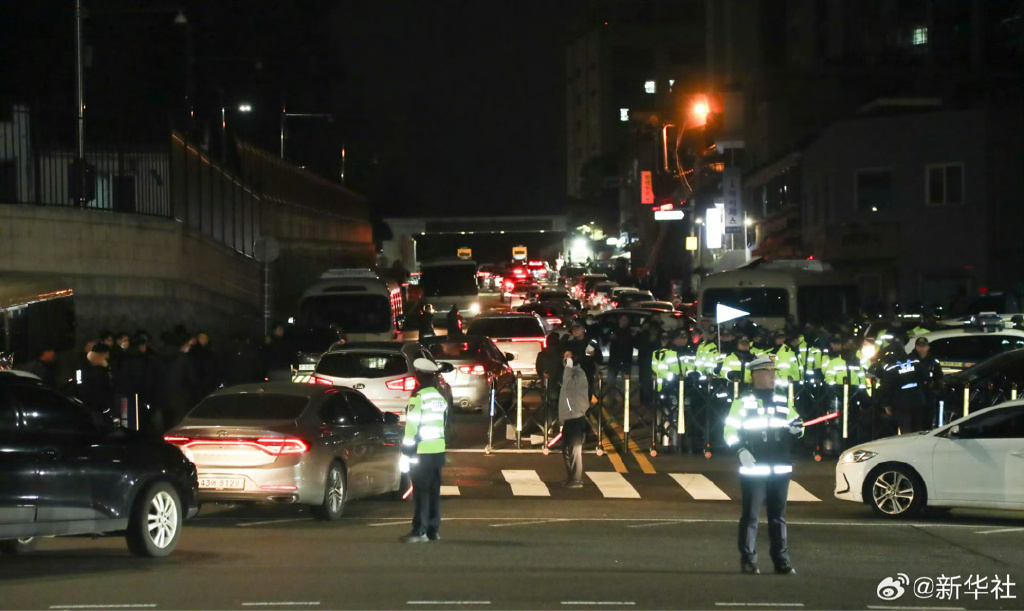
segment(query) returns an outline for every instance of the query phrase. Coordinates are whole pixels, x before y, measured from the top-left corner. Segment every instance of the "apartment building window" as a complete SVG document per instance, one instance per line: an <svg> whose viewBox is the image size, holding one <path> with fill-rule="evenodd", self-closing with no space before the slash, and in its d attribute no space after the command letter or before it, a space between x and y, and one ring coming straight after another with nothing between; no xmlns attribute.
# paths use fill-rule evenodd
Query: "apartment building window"
<svg viewBox="0 0 1024 611"><path fill-rule="evenodd" d="M864 169L857 171L855 184L856 192L856 204L858 212L875 213L888 210L892 207L892 172L888 169Z"/></svg>
<svg viewBox="0 0 1024 611"><path fill-rule="evenodd" d="M629 109L627 108L621 108L619 109L620 113L620 121L624 122L628 122L629 120Z"/></svg>
<svg viewBox="0 0 1024 611"><path fill-rule="evenodd" d="M656 94L656 80L646 80L644 83L644 89L645 93L650 94Z"/></svg>
<svg viewBox="0 0 1024 611"><path fill-rule="evenodd" d="M929 165L926 169L926 203L931 206L952 205L959 205L963 203L963 163L958 163Z"/></svg>
<svg viewBox="0 0 1024 611"><path fill-rule="evenodd" d="M928 28L925 26L914 27L912 31L912 40L911 38L912 45L917 46L926 45L928 42Z"/></svg>

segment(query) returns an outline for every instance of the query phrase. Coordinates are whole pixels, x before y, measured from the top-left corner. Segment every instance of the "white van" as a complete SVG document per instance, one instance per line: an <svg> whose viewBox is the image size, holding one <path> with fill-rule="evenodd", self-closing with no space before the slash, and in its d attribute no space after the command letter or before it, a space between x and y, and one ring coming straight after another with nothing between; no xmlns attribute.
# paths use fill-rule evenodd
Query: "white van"
<svg viewBox="0 0 1024 611"><path fill-rule="evenodd" d="M458 259L443 259L421 264L421 276L419 282L423 303L430 304L434 307L436 318L442 319L453 305L457 306L463 318L468 319L480 314L481 307L477 282L477 266L475 261Z"/></svg>
<svg viewBox="0 0 1024 611"><path fill-rule="evenodd" d="M348 341L391 341L399 339L403 308L400 288L396 283L383 281L372 270L364 268L329 269L303 293L299 305L299 323L306 327L321 328L337 325Z"/></svg>
<svg viewBox="0 0 1024 611"><path fill-rule="evenodd" d="M750 313L749 318L757 325L772 329L780 329L790 320L799 325L837 322L859 311L859 289L851 276L832 270L831 266L815 261L771 261L730 271L710 275L702 281L698 297L699 319L705 325L716 324L716 308L719 303Z"/></svg>

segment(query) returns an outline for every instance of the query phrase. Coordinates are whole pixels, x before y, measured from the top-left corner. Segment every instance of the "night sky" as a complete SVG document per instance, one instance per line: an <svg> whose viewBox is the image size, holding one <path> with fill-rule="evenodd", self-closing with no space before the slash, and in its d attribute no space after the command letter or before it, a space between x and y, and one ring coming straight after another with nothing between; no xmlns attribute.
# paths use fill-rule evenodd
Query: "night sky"
<svg viewBox="0 0 1024 611"><path fill-rule="evenodd" d="M245 116L229 109L228 125L268 149L277 151L278 113L284 98L290 112L335 113L337 121L290 120L289 158L336 176L341 142L346 146L348 186L372 197L376 215L456 215L557 213L565 211L564 114L564 49L574 2L473 0L332 0L83 0L93 14L86 22L85 35L92 62L86 73L88 139L126 142L142 138L159 141L184 104L186 29L172 23L179 6L189 19L195 108L200 126L217 138L221 102L232 110L242 101L252 104L255 112ZM73 0L1 0L0 5L0 40L4 40L0 88L3 103L26 102L52 118L40 132L58 140L73 135L74 73Z"/></svg>

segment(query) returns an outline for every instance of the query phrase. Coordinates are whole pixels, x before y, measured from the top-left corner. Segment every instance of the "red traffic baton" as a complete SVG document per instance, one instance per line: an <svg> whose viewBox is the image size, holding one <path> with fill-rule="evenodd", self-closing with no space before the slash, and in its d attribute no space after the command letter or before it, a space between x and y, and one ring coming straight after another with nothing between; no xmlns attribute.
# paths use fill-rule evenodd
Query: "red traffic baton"
<svg viewBox="0 0 1024 611"><path fill-rule="evenodd" d="M837 418L841 415L841 412L837 411L813 419L805 422L801 425L805 428L811 426L830 420Z"/></svg>
<svg viewBox="0 0 1024 611"><path fill-rule="evenodd" d="M554 444L562 437L563 433L559 432L555 437L550 440L547 446L549 448L553 447Z"/></svg>

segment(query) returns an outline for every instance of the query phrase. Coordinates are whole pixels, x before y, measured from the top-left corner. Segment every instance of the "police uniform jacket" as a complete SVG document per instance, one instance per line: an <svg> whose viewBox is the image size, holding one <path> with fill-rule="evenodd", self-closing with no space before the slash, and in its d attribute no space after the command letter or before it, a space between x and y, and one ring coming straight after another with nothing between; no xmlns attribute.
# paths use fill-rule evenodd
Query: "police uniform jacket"
<svg viewBox="0 0 1024 611"><path fill-rule="evenodd" d="M754 457L757 464L751 467L740 467L740 475L763 476L792 473L790 453L795 436L790 431L790 423L799 417L785 395L776 394L771 390L754 389L745 393L733 401L724 429L727 445L735 449L747 448Z"/></svg>

